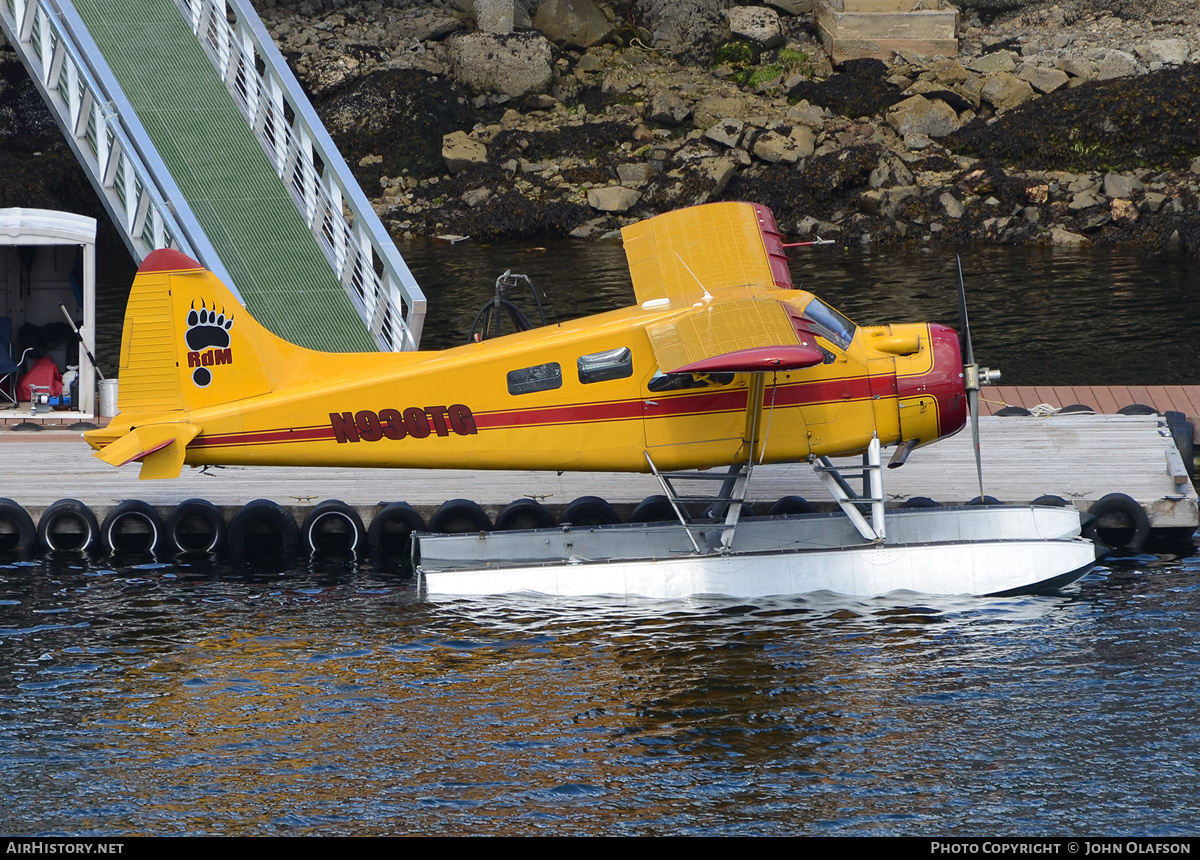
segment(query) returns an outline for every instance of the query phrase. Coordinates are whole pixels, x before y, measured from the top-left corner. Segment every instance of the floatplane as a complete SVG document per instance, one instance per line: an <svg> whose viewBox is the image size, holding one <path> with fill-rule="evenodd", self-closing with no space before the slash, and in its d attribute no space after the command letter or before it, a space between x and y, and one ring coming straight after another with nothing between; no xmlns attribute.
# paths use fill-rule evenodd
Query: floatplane
<svg viewBox="0 0 1200 860"><path fill-rule="evenodd" d="M748 203L718 203L671 212L624 228L622 235L637 302L631 307L438 351L333 355L288 344L257 323L213 274L182 253L167 248L149 254L138 271L128 302L120 363L119 413L107 427L85 434L100 459L116 467L139 462L143 479L177 478L184 466L251 465L652 472L659 478L677 521L416 537L413 550L429 592L482 594L521 591L675 597L711 593L745 597L829 590L858 596L905 590L932 593L1006 594L1055 588L1082 577L1097 559L1074 508L972 507L884 511L882 449L894 446L893 467L915 450L961 430L975 416L979 385L995 375L973 362L963 307L964 349L955 330L932 322L858 326L810 292L793 288L782 237L768 208ZM743 516L752 470L763 463L811 463L841 512L761 517ZM705 478L718 485L702 517L694 518L699 498L675 488ZM834 465L831 458L861 457L861 469ZM860 493L846 479L862 477Z"/></svg>

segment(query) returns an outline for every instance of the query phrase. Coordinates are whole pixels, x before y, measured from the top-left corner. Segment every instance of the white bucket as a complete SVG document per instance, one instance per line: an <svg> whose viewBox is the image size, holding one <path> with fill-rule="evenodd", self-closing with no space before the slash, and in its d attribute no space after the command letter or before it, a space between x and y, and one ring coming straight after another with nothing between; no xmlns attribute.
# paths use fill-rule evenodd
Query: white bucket
<svg viewBox="0 0 1200 860"><path fill-rule="evenodd" d="M99 385L99 416L103 418L113 418L118 412L118 378L100 380Z"/></svg>

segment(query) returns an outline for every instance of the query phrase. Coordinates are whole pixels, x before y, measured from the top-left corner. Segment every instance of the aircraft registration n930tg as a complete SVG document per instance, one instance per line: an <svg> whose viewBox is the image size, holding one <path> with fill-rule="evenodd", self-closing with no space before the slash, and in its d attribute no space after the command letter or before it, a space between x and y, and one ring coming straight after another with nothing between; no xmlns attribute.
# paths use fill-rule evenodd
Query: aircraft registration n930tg
<svg viewBox="0 0 1200 860"><path fill-rule="evenodd" d="M436 352L346 354L311 351L286 342L260 326L211 273L177 250L156 250L142 263L129 296L120 361L119 413L107 427L85 434L99 458L115 466L140 461L142 479L178 477L183 465L280 465L627 471L673 470L857 454L877 436L882 444L926 444L963 428L968 410L957 333L934 323L857 326L809 292L793 289L780 235L768 208L748 203L718 203L667 213L622 230L637 302L633 307Z"/></svg>

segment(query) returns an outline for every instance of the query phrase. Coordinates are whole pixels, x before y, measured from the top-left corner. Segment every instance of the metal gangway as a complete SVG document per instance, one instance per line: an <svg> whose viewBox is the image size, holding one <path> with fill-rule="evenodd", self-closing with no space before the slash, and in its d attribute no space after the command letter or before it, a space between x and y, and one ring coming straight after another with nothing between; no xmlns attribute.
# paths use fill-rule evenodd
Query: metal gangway
<svg viewBox="0 0 1200 860"><path fill-rule="evenodd" d="M137 262L156 248L171 247L186 253L214 272L265 326L295 344L328 351L412 350L418 346L426 308L425 297L248 0L0 0L0 22Z"/></svg>

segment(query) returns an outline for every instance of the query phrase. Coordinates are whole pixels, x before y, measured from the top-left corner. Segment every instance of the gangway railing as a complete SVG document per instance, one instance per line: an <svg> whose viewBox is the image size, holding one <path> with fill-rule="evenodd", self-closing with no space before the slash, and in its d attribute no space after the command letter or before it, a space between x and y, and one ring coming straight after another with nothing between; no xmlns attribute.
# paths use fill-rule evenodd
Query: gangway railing
<svg viewBox="0 0 1200 860"><path fill-rule="evenodd" d="M175 0L254 132L341 283L382 350L416 349L423 325L427 302L412 275L264 26L247 0Z"/></svg>
<svg viewBox="0 0 1200 860"><path fill-rule="evenodd" d="M417 349L427 304L412 275L250 4L244 0L174 0L256 137L330 266L379 350L392 351ZM239 291L137 117L70 0L2 0L0 24L22 60L137 261L156 248L173 247L191 255L212 271L242 299Z"/></svg>
<svg viewBox="0 0 1200 860"><path fill-rule="evenodd" d="M90 49L99 55L84 32L82 46L78 35L66 27L65 18L50 0L6 0L0 7L0 25L26 68L96 190L135 260L140 263L152 250L170 247L181 251L203 263L242 300L233 282L161 160L154 150L131 108L124 101L121 90L103 63L96 65L86 62L83 54Z"/></svg>

